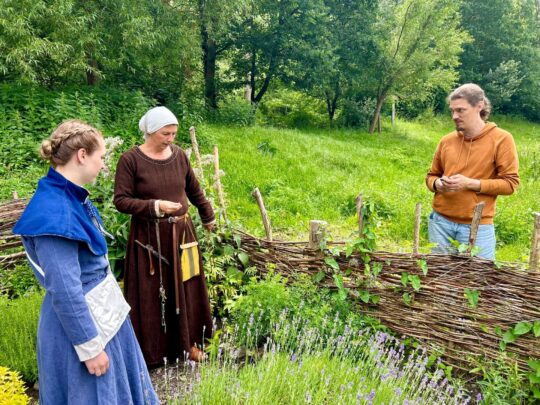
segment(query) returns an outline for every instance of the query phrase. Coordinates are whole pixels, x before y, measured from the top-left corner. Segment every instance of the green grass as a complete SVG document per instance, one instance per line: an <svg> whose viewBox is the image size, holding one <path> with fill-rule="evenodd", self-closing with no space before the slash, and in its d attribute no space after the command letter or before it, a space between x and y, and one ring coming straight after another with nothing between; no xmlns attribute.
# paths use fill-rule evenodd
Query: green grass
<svg viewBox="0 0 540 405"><path fill-rule="evenodd" d="M331 236L335 239L347 238L356 228L355 197L361 191L365 198L375 203L379 218L378 247L406 251L412 247L415 203L422 202L422 242L427 252L427 222L432 196L423 183L439 138L452 130L452 123L445 117L438 117L429 123L401 122L393 129L385 128L383 134L371 136L365 132L353 130L290 130L260 127L234 128L206 125L198 128L198 135L202 140L203 152L209 153L211 143L217 143L220 151L220 166L226 173L222 179L227 196L229 218L251 232L261 236L264 232L257 205L250 194L256 186L261 190L277 238L290 239L307 239L309 219L327 220ZM537 134L538 126L519 119L503 117L493 120L514 134L521 160L522 185L513 196L498 198L496 222L499 243L497 256L498 260L523 261L527 259L532 228L532 212L540 211L540 145Z"/></svg>
<svg viewBox="0 0 540 405"><path fill-rule="evenodd" d="M355 198L361 191L366 199L375 203L378 216L378 247L395 251L410 251L412 244L415 203L422 203L422 228L421 233L423 250L427 252L427 222L432 196L423 183L439 138L453 129L450 118L445 116L422 122L399 122L394 129L384 128L383 134L371 136L364 131L319 129L305 130L278 129L258 126L241 128L212 125L200 125L196 130L203 153L211 153L212 143L219 146L221 168L226 172L222 179L225 189L229 216L236 225L259 236L264 232L257 205L250 194L256 186L260 189L270 216L275 237L284 239L307 240L309 220L318 219L328 221L331 238L342 239L349 237L356 229ZM537 125L518 118L496 116L493 120L514 134L520 156L522 185L513 196L498 197L496 223L498 241L497 259L511 261L526 261L529 253L532 227L532 212L540 211L540 145ZM44 167L32 166L26 170L3 173L0 183L0 199L10 198L12 190L17 189L21 197L30 195L38 179L45 171ZM187 134L181 134L182 141L189 139ZM213 169L208 168L205 175L209 176Z"/></svg>

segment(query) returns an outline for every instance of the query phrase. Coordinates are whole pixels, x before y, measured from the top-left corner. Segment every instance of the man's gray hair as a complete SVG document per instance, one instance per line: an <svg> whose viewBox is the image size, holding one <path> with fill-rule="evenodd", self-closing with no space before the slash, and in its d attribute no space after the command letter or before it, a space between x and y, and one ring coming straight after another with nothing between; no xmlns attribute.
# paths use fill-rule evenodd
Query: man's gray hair
<svg viewBox="0 0 540 405"><path fill-rule="evenodd" d="M491 102L489 100L486 96L484 91L481 87L476 84L472 83L467 83L457 88L451 92L447 99L448 103L453 100L459 99L463 99L467 101L470 105L475 106L481 101L484 101L484 108L480 112L480 116L485 122L489 118L492 108Z"/></svg>

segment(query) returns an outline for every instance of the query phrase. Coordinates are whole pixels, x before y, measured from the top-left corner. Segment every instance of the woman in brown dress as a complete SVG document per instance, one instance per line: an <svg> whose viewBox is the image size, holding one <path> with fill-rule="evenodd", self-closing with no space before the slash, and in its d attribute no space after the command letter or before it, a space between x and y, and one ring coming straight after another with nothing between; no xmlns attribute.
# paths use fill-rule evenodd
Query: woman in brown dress
<svg viewBox="0 0 540 405"><path fill-rule="evenodd" d="M117 166L115 182L114 203L117 209L132 216L126 255L124 283L125 296L131 308L131 319L145 359L149 367L162 364L166 356L170 360L189 358L196 361L203 360L204 354L201 350L204 339L211 338L212 324L208 294L194 227L188 213L189 201L197 208L205 229L211 231L215 221L213 209L206 198L182 149L173 144L179 123L173 113L164 107L157 107L148 111L140 120L139 127L144 135L145 141L142 145L133 147L122 155Z"/></svg>

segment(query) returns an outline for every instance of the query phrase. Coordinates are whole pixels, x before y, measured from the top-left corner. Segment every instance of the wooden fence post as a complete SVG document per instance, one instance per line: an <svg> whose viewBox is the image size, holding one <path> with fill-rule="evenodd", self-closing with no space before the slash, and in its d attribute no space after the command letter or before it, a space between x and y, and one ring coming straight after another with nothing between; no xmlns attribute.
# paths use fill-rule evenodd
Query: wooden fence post
<svg viewBox="0 0 540 405"><path fill-rule="evenodd" d="M483 209L485 205L485 203L483 202L479 202L475 207L473 213L473 217L470 230L469 243L469 253L473 247L475 243L482 214Z"/></svg>
<svg viewBox="0 0 540 405"><path fill-rule="evenodd" d="M272 231L269 217L266 210L262 196L258 188L255 188L252 193L253 196L256 200L258 204L261 213L262 219L266 234L266 239L271 242L273 240L272 237Z"/></svg>
<svg viewBox="0 0 540 405"><path fill-rule="evenodd" d="M196 137L196 133L194 125L189 128L189 130L192 146L192 148L196 158L197 165L200 171L200 176L201 182L203 186L203 191L204 189L205 183L201 157Z"/></svg>
<svg viewBox="0 0 540 405"><path fill-rule="evenodd" d="M538 212L533 214L535 219L534 222L532 238L531 250L530 254L529 269L531 271L539 271L540 251L540 213Z"/></svg>
<svg viewBox="0 0 540 405"><path fill-rule="evenodd" d="M15 189L12 193L13 199L15 200L19 199L19 198L18 194L16 190Z"/></svg>
<svg viewBox="0 0 540 405"><path fill-rule="evenodd" d="M320 249L321 243L325 239L326 233L327 222L318 220L311 220L310 223L309 244L309 248L314 249Z"/></svg>
<svg viewBox="0 0 540 405"><path fill-rule="evenodd" d="M218 195L220 205L224 221L227 222L225 203L224 195L220 179L219 160L219 154L217 145L214 145L213 148L214 159L215 179L215 184Z"/></svg>
<svg viewBox="0 0 540 405"><path fill-rule="evenodd" d="M413 250L413 254L417 255L419 252L420 229L421 223L421 213L422 205L421 203L417 203L415 209L415 218L414 235Z"/></svg>
<svg viewBox="0 0 540 405"><path fill-rule="evenodd" d="M363 218L362 214L363 198L363 194L359 193L356 198L356 208L358 223L358 227L359 237L362 238L363 236Z"/></svg>

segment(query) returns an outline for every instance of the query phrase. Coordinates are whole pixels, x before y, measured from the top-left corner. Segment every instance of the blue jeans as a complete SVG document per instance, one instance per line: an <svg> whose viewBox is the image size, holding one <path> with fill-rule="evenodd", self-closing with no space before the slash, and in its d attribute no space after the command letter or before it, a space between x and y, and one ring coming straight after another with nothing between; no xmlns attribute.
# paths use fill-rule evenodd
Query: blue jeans
<svg viewBox="0 0 540 405"><path fill-rule="evenodd" d="M429 241L438 245L432 249L432 253L454 253L458 250L450 243L449 239L455 240L462 244L469 244L470 224L461 224L450 221L433 210L429 216L428 229ZM495 260L495 243L496 245L495 233L493 224L479 225L475 243L480 249L478 256L484 258L491 260Z"/></svg>

